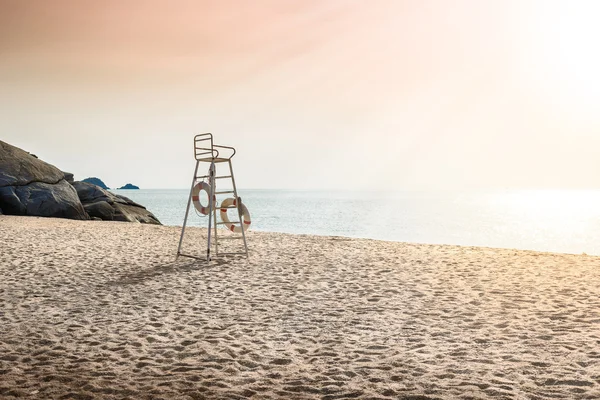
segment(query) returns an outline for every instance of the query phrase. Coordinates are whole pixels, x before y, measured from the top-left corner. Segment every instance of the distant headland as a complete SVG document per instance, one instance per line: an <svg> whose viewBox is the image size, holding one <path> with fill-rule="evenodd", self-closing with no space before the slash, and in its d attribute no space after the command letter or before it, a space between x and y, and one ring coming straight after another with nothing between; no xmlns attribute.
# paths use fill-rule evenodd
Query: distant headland
<svg viewBox="0 0 600 400"><path fill-rule="evenodd" d="M127 184L117 189L140 189L139 187L130 183L127 183Z"/></svg>
<svg viewBox="0 0 600 400"><path fill-rule="evenodd" d="M82 182L90 183L91 184L101 187L101 188L106 190L110 189L102 180L96 177L90 177L82 180Z"/></svg>

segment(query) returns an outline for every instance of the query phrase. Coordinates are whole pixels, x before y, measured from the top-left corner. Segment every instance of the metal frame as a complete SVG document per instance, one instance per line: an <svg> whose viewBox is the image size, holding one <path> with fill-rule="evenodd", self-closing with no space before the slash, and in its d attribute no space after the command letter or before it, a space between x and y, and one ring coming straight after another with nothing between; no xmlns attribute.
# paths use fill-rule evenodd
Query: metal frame
<svg viewBox="0 0 600 400"><path fill-rule="evenodd" d="M193 177L177 252L177 257L182 256L197 259L203 259L200 257L183 253L181 251L184 236L192 200L193 189L198 179L209 178L209 184L211 188L211 192L209 195L209 207L212 211L212 215L208 217L208 235L206 253L206 261L211 261L211 233L214 228L215 255L245 255L247 259L249 256L246 237L245 233L246 229L243 223L242 216L242 200L237 194L237 190L231 160L236 153L235 148L229 146L217 145L213 143L213 136L210 132L194 136L194 156L196 160L196 164ZM243 234L239 237L225 237L221 239L243 239L244 248L244 252L235 252L219 253L218 240L218 232L217 228L220 223L217 220L217 213L218 209L214 207L214 199L217 194L233 193L237 205L228 208L237 208L238 214L238 221L233 221L230 223L239 223ZM216 191L216 183L217 179L226 179L230 178L232 182L232 191L226 191L220 192ZM229 169L229 175L217 176L217 168L216 164L227 162ZM210 163L209 171L208 175L198 176L198 170L201 162ZM219 149L223 150L227 150L228 155L220 156Z"/></svg>

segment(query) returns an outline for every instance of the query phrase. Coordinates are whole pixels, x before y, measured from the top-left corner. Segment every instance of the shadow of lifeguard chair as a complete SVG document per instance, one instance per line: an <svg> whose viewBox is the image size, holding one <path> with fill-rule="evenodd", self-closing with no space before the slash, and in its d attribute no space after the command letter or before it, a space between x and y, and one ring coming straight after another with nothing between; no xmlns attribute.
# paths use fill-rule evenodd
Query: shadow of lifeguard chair
<svg viewBox="0 0 600 400"><path fill-rule="evenodd" d="M211 261L211 233L214 238L215 256L236 255L242 255L248 258L248 250L246 238L246 231L251 224L249 212L238 195L231 160L236 153L235 148L229 146L217 145L213 143L213 136L210 132L194 136L194 155L196 163L178 248L177 257L181 256L204 260L204 257L188 254L182 252L182 245L191 205L201 214L209 216L208 221L208 230L206 252L206 261ZM243 240L243 251L235 252L219 252L219 240ZM217 180L231 180L231 190L216 191ZM220 225L225 226L229 231L240 234L219 237L217 227ZM237 209L238 221L230 221L227 215L228 209ZM217 175L217 165L228 165L229 171L224 175ZM198 175L199 168L201 163L209 164L207 175ZM206 191L208 196L208 205L204 206L199 199L201 191ZM234 195L226 198L217 207L217 195Z"/></svg>

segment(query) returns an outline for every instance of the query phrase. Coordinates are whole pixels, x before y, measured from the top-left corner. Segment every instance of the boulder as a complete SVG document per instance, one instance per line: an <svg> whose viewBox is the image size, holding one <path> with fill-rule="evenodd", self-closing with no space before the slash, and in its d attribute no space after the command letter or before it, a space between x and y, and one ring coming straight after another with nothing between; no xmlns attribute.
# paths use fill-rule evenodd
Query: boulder
<svg viewBox="0 0 600 400"><path fill-rule="evenodd" d="M97 218L101 220L106 220L110 221L114 220L115 210L107 201L100 200L100 201L90 203L84 205L84 208L89 215L93 218Z"/></svg>
<svg viewBox="0 0 600 400"><path fill-rule="evenodd" d="M43 161L21 149L0 141L0 207L6 215L24 215L48 217L61 217L73 219L88 220L89 216L85 211L74 188L65 179L65 174L57 168Z"/></svg>
<svg viewBox="0 0 600 400"><path fill-rule="evenodd" d="M144 209L146 209L145 207L139 204L124 196L120 195L114 195L119 199L119 203L124 204L125 204L137 207Z"/></svg>
<svg viewBox="0 0 600 400"><path fill-rule="evenodd" d="M69 172L64 172L63 170L64 178L67 182L72 184L74 181L74 174Z"/></svg>
<svg viewBox="0 0 600 400"><path fill-rule="evenodd" d="M89 183L81 181L75 181L73 185L82 204L89 204L100 201L104 201L109 202L114 195L111 193L94 184Z"/></svg>
<svg viewBox="0 0 600 400"><path fill-rule="evenodd" d="M0 203L8 215L20 215L54 217L76 219L80 219L84 220L89 219L79 200L73 187L66 180L62 180L55 184L50 184L42 182L33 182L28 185L18 186L10 186L0 187Z"/></svg>
<svg viewBox="0 0 600 400"><path fill-rule="evenodd" d="M0 203L3 209L7 215L24 215L27 206L24 205L16 194L14 186L5 186L0 188Z"/></svg>
<svg viewBox="0 0 600 400"><path fill-rule="evenodd" d="M11 186L20 186L27 185L33 182L42 182L50 184L55 184L64 179L64 173L52 165L40 160L27 152L21 149L4 142L0 140L0 187Z"/></svg>
<svg viewBox="0 0 600 400"><path fill-rule="evenodd" d="M82 181L74 181L73 186L76 190L80 200L91 217L101 218L103 220L108 220L154 224L161 224L159 220L149 211L145 209L142 205L138 204L124 196L114 194L98 186Z"/></svg>
<svg viewBox="0 0 600 400"><path fill-rule="evenodd" d="M149 224L154 224L161 225L160 221L150 212L143 208L127 204L115 203L115 213L114 220L118 221L131 222L137 222Z"/></svg>

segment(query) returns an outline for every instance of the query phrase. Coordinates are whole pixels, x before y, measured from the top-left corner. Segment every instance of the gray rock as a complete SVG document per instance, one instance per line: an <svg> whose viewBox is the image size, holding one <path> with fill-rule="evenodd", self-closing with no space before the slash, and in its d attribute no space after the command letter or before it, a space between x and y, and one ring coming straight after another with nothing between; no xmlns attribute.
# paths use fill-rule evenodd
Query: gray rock
<svg viewBox="0 0 600 400"><path fill-rule="evenodd" d="M76 180L73 185L80 199L90 216L100 218L104 220L109 220L129 222L136 222L152 224L161 224L159 220L149 211L142 206L124 196L116 195L93 184Z"/></svg>
<svg viewBox="0 0 600 400"><path fill-rule="evenodd" d="M89 183L81 181L76 181L72 184L75 189L80 200L83 204L87 204L99 201L104 201L108 202L113 201L109 198L115 195L107 191L96 185Z"/></svg>
<svg viewBox="0 0 600 400"><path fill-rule="evenodd" d="M22 204L20 200L15 191L16 187L12 186L6 186L4 187L0 187L0 203L3 209L7 215L25 215L26 209L26 205Z"/></svg>
<svg viewBox="0 0 600 400"><path fill-rule="evenodd" d="M137 222L151 224L156 224L161 225L160 221L150 212L145 209L140 207L115 203L115 213L114 220L119 221L133 222Z"/></svg>
<svg viewBox="0 0 600 400"><path fill-rule="evenodd" d="M114 220L115 210L108 202L100 200L96 202L85 204L84 208L89 215L93 218L98 218L102 220L106 220L110 221Z"/></svg>
<svg viewBox="0 0 600 400"><path fill-rule="evenodd" d="M27 152L2 141L0 141L0 187L9 186L19 186L26 185L33 182L42 182L51 184L55 184L64 179L64 173L57 168L31 155Z"/></svg>
<svg viewBox="0 0 600 400"><path fill-rule="evenodd" d="M118 198L118 202L122 204L125 204L134 206L139 207L145 209L145 207L139 204L124 196L120 195L114 195Z"/></svg>
<svg viewBox="0 0 600 400"><path fill-rule="evenodd" d="M67 182L72 184L74 181L74 174L69 172L64 172L63 170L64 178Z"/></svg>
<svg viewBox="0 0 600 400"><path fill-rule="evenodd" d="M80 201L74 188L64 179L65 174L57 168L16 147L0 141L0 206L6 215L24 215L48 217L59 217L84 220L90 219Z"/></svg>
<svg viewBox="0 0 600 400"><path fill-rule="evenodd" d="M40 182L35 182L25 186L19 186L15 187L15 192L21 203L25 208L25 213L22 215L53 217L88 220L89 218L77 196L77 194L73 187L65 180L61 180L56 184L51 184Z"/></svg>
<svg viewBox="0 0 600 400"><path fill-rule="evenodd" d="M87 220L89 218L77 196L76 192L72 186L64 180L62 180L55 184L50 184L42 182L33 182L28 185L18 186L6 186L0 188L0 204L7 215L21 215L64 218Z"/></svg>

